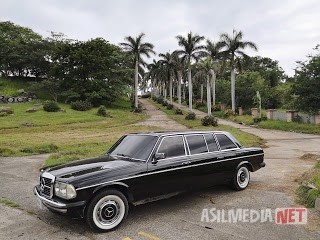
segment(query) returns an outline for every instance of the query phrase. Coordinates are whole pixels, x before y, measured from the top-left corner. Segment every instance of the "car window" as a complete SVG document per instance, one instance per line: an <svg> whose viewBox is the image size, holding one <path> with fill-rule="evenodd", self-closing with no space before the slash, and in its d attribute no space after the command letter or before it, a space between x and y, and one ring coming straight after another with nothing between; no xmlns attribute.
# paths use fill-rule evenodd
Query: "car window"
<svg viewBox="0 0 320 240"><path fill-rule="evenodd" d="M195 154L204 153L208 152L208 151L205 140L204 139L203 135L188 135L190 136L186 136L187 142L190 150L190 154Z"/></svg>
<svg viewBox="0 0 320 240"><path fill-rule="evenodd" d="M221 150L224 150L237 148L237 146L233 143L234 142L230 140L230 138L223 134L216 134L217 139L220 145Z"/></svg>
<svg viewBox="0 0 320 240"><path fill-rule="evenodd" d="M184 145L183 138L182 136L176 136L172 137L165 137L162 141L159 147L157 152L160 153L165 153L165 157L168 158L172 157L176 157L185 155L185 149Z"/></svg>
<svg viewBox="0 0 320 240"><path fill-rule="evenodd" d="M155 144L158 139L159 138L154 136L140 135L128 135L124 137L108 151L112 155L122 155L138 159L147 160Z"/></svg>
<svg viewBox="0 0 320 240"><path fill-rule="evenodd" d="M208 134L204 135L204 136L207 143L208 148L210 152L218 151L218 147L214 137L213 134Z"/></svg>

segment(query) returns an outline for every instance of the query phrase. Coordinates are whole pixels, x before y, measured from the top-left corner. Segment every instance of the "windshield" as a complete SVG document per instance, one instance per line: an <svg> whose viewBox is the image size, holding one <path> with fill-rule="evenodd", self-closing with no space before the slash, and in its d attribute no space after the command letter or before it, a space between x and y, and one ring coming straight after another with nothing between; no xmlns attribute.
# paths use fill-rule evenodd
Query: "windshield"
<svg viewBox="0 0 320 240"><path fill-rule="evenodd" d="M158 138L158 137L154 136L140 135L127 135L114 146L112 147L108 153L111 155L118 155L132 158L137 159L147 160Z"/></svg>

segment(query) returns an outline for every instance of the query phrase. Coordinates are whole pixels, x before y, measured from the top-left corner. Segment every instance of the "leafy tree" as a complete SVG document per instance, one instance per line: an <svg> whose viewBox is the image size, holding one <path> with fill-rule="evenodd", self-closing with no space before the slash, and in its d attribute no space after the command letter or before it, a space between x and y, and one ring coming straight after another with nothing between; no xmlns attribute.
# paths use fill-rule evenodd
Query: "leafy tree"
<svg viewBox="0 0 320 240"><path fill-rule="evenodd" d="M187 74L188 79L189 93L189 111L192 112L192 85L191 66L192 60L198 60L200 57L205 55L206 53L204 52L205 46L201 45L201 43L204 39L204 37L197 34L193 34L192 32L189 32L186 38L180 35L177 36L178 44L183 49L181 50L177 50L176 53L181 56L186 61L188 70L188 76Z"/></svg>
<svg viewBox="0 0 320 240"><path fill-rule="evenodd" d="M220 43L224 49L225 50L221 53L224 54L225 58L229 60L231 71L231 99L232 109L234 112L236 108L235 101L235 86L236 68L240 69L241 63L241 58L239 57L245 58L249 58L249 57L243 50L249 47L250 48L257 51L257 47L255 43L248 41L243 41L243 35L242 31L239 31L233 30L233 34L231 37L230 35L226 33L222 33L220 36Z"/></svg>
<svg viewBox="0 0 320 240"><path fill-rule="evenodd" d="M140 33L136 38L129 36L125 38L125 42L121 43L120 44L126 52L127 51L133 57L135 66L135 76L134 80L135 84L135 108L138 108L138 85L139 63L144 63L142 56L150 57L150 54L155 54L154 49L153 51L154 45L148 42L143 42L143 39L145 35L144 33Z"/></svg>
<svg viewBox="0 0 320 240"><path fill-rule="evenodd" d="M298 110L305 112L309 114L316 114L320 109L320 54L318 49L316 46L315 50L318 50L317 54L313 56L309 56L308 61L304 62L298 62L298 66L295 71L295 80L293 88L294 94L298 95L296 105L297 103Z"/></svg>

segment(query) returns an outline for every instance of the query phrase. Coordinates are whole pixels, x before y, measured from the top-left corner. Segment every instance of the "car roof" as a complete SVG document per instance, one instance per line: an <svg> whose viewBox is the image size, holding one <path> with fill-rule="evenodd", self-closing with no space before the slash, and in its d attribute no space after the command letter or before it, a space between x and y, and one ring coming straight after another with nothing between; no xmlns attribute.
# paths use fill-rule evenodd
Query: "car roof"
<svg viewBox="0 0 320 240"><path fill-rule="evenodd" d="M173 135L191 134L198 134L215 133L221 133L229 135L230 134L224 131L213 131L207 130L187 130L185 131L163 131L149 132L131 133L133 135L142 135L157 136L159 137Z"/></svg>

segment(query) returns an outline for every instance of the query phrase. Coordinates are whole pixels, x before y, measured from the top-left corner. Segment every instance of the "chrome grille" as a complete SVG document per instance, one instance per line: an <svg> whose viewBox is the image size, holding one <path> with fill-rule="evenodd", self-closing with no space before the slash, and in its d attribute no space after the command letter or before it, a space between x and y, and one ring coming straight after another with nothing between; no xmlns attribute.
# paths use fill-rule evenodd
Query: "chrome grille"
<svg viewBox="0 0 320 240"><path fill-rule="evenodd" d="M52 198L53 194L53 190L54 176L46 172L45 172L41 175L40 180L40 191L41 195L47 198Z"/></svg>

